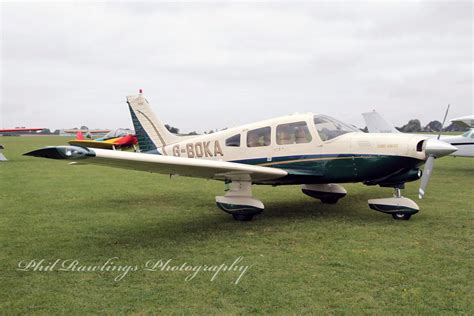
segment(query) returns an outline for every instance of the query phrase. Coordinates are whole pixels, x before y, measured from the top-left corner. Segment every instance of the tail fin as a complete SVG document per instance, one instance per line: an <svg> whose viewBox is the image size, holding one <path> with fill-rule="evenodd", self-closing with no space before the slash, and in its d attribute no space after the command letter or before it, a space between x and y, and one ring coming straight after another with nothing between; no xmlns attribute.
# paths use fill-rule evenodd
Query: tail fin
<svg viewBox="0 0 474 316"><path fill-rule="evenodd" d="M156 118L148 102L143 95L141 89L138 96L128 96L127 101L131 115L140 150L140 151L144 152L152 150L174 143L178 141L178 136L174 135L168 131L164 124Z"/></svg>
<svg viewBox="0 0 474 316"><path fill-rule="evenodd" d="M84 140L84 136L82 132L80 131L79 130L76 134L76 140Z"/></svg>
<svg viewBox="0 0 474 316"><path fill-rule="evenodd" d="M379 113L374 110L375 111L364 113L362 113L363 116L368 129L369 133L400 133L394 126L383 118Z"/></svg>

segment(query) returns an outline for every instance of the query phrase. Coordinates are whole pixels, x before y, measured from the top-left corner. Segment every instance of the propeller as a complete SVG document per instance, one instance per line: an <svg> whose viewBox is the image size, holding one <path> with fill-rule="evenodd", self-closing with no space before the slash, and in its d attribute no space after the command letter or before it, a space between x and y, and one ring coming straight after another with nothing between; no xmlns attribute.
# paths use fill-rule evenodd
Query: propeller
<svg viewBox="0 0 474 316"><path fill-rule="evenodd" d="M444 116L441 129L436 139L429 139L425 142L425 146L424 150L427 157L421 180L419 191L419 198L422 199L425 193L425 191L432 173L433 168L434 164L434 159L448 155L457 150L457 148L445 142L440 141L441 132L446 120L450 106L449 103Z"/></svg>

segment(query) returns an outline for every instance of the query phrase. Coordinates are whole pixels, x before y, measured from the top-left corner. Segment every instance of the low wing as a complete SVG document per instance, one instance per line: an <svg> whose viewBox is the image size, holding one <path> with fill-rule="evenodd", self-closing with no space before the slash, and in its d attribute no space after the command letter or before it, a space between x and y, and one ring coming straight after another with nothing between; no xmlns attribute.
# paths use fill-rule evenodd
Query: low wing
<svg viewBox="0 0 474 316"><path fill-rule="evenodd" d="M74 146L87 147L95 148L108 149L112 149L114 148L114 144L110 142L101 141L89 140L72 140L67 142L69 143L69 144Z"/></svg>
<svg viewBox="0 0 474 316"><path fill-rule="evenodd" d="M364 119L369 133L400 133L395 127L384 119L379 113L374 110L373 112L362 113Z"/></svg>
<svg viewBox="0 0 474 316"><path fill-rule="evenodd" d="M288 173L281 169L268 167L256 166L230 162L167 156L119 151L114 151L99 149L94 149L76 146L58 146L56 147L47 147L24 154L24 155L31 156L55 159L65 159L82 163L87 163L94 164L165 174L169 174L210 179L259 182L285 177Z"/></svg>

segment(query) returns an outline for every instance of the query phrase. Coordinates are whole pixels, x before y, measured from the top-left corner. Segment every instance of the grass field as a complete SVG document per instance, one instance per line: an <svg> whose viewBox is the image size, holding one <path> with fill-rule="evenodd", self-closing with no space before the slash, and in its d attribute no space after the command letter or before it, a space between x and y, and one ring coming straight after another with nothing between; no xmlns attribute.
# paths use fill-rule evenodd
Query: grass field
<svg viewBox="0 0 474 316"><path fill-rule="evenodd" d="M390 216L369 210L367 199L391 196L391 189L353 184L345 185L349 195L336 205L324 205L302 194L298 186L278 187L255 186L254 193L266 206L266 211L252 222L237 222L214 206L214 196L223 194L223 184L219 182L166 176L95 166L70 166L65 162L21 156L25 152L47 145L65 144L66 139L59 137L0 137L9 161L0 163L0 223L1 261L0 313L119 313L144 314L160 312L182 314L236 314L259 313L296 314L304 313L327 314L473 314L474 215L473 198L474 159L447 157L436 161L434 172L424 200L416 199L418 182L408 184L404 195L417 201L422 211L409 221L395 221ZM137 266L137 271L131 271L118 281L113 280L120 274L116 271L61 271L56 267L50 271L20 271L31 259L44 260L44 265L55 260L76 260L83 266L103 265L109 258L114 258L114 266ZM187 281L190 271L147 271L142 269L149 260L172 260L171 265L177 266L186 263L190 266L231 264L237 257L244 257L237 265L250 266L237 283L240 271L220 272L212 282L213 272L200 270L193 279Z"/></svg>

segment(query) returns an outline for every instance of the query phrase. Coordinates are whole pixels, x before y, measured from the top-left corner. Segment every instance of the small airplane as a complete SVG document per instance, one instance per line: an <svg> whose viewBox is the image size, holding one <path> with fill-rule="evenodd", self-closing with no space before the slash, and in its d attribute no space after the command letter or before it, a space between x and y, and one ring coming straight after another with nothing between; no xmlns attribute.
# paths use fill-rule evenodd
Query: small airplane
<svg viewBox="0 0 474 316"><path fill-rule="evenodd" d="M375 185L394 188L394 197L368 200L370 208L390 215L396 220L407 220L420 209L414 201L400 195L405 183L421 179L419 198L423 197L432 172L434 159L450 154L456 150L455 146L421 135L364 133L352 126L325 115L308 113L285 116L228 129L209 134L186 137L171 134L154 114L141 89L138 95L126 97L141 153L87 148L76 146L51 146L24 153L28 156L68 160L76 163L88 163L142 171L219 180L226 184L226 195L216 197L216 205L239 221L248 221L264 210L264 203L252 196L252 184L269 185L301 185L303 193L324 203L334 204L348 193L339 183L352 183L361 182L367 185ZM423 174L419 167L424 164Z"/></svg>
<svg viewBox="0 0 474 316"><path fill-rule="evenodd" d="M32 132L36 132L44 130L46 128L8 128L6 129L0 129L0 134L9 133L19 133Z"/></svg>
<svg viewBox="0 0 474 316"><path fill-rule="evenodd" d="M474 115L457 118L451 120L451 122L462 126L471 128L468 131L460 135L446 136L440 136L437 138L458 148L456 152L451 153L451 156L466 157L474 157ZM369 133L401 133L390 123L382 117L379 113L374 110L373 112L362 113L368 129Z"/></svg>
<svg viewBox="0 0 474 316"><path fill-rule="evenodd" d="M118 149L133 148L136 152L136 145L138 142L137 138L131 130L125 129L116 129L118 130L111 131L104 136L99 138L93 139L86 139L81 131L77 132L75 140L67 141L71 145L94 148L111 149L115 150Z"/></svg>
<svg viewBox="0 0 474 316"><path fill-rule="evenodd" d="M44 130L46 128L26 128L22 127L24 128L14 128L0 129L0 134L13 135L29 132L36 132ZM3 148L4 150L4 145L0 145L0 161L6 161L8 160L4 155L2 152Z"/></svg>
<svg viewBox="0 0 474 316"><path fill-rule="evenodd" d="M471 115L453 119L452 118L451 122L458 125L464 126L470 129L464 133L460 135L446 136L441 136L439 139L450 144L458 148L458 150L450 155L452 156L465 157L474 157L474 115Z"/></svg>

